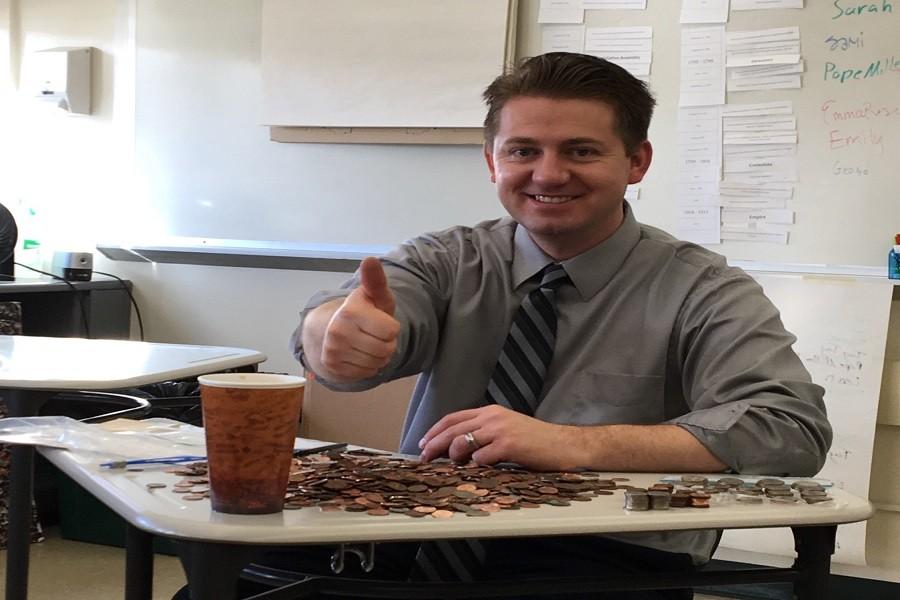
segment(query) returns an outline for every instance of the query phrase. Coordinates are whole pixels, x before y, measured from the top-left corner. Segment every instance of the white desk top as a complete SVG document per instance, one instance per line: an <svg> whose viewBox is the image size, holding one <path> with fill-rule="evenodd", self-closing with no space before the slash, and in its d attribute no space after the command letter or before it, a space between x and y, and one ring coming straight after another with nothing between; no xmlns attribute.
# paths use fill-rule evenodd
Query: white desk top
<svg viewBox="0 0 900 600"><path fill-rule="evenodd" d="M290 544L412 540L443 538L599 533L721 528L746 528L847 523L866 519L874 512L869 502L838 489L828 490L835 500L819 504L717 504L708 509L677 509L637 512L624 511L624 492L596 497L590 502L575 502L569 507L542 506L538 509L497 512L486 518L468 518L460 514L448 519L414 519L398 513L378 518L364 513L323 512L315 508L288 510L278 514L253 516L220 514L211 511L209 500L187 501L170 490L180 476L163 472L165 466L148 468L140 472L106 470L68 451L42 448L42 454L131 524L143 530L170 537L209 541L257 544ZM646 486L660 480L660 474L625 474L633 485ZM147 489L146 483L167 483L167 488ZM203 454L196 446L188 446L191 454Z"/></svg>
<svg viewBox="0 0 900 600"><path fill-rule="evenodd" d="M0 388L57 390L86 389L98 390L131 387L255 364L267 359L261 352L237 348L137 342L133 341L23 336L0 336Z"/></svg>

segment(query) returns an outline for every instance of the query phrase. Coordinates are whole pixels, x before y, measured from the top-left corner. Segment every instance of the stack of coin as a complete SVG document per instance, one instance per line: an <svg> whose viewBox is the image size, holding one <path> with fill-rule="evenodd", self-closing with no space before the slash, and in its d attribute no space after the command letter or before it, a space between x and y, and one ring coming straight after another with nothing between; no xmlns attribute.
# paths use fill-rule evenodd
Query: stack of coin
<svg viewBox="0 0 900 600"><path fill-rule="evenodd" d="M791 487L799 492L802 500L810 504L814 504L831 500L823 486L817 482L806 480L800 480L793 483Z"/></svg>
<svg viewBox="0 0 900 600"><path fill-rule="evenodd" d="M682 488L674 491L670 499L670 506L675 508L690 507L692 490Z"/></svg>
<svg viewBox="0 0 900 600"><path fill-rule="evenodd" d="M645 511L651 508L650 497L646 489L640 488L632 488L625 491L625 509L632 511Z"/></svg>
<svg viewBox="0 0 900 600"><path fill-rule="evenodd" d="M708 482L708 478L703 476L697 475L682 475L681 479L681 483L686 486L692 487L695 486L706 486Z"/></svg>
<svg viewBox="0 0 900 600"><path fill-rule="evenodd" d="M663 490L650 490L648 492L650 503L650 508L653 510L665 510L669 509L670 505L671 496L670 492Z"/></svg>
<svg viewBox="0 0 900 600"><path fill-rule="evenodd" d="M796 503L798 499L791 488L781 480L772 478L764 478L757 481L755 486L763 490L765 495L771 502L778 503Z"/></svg>

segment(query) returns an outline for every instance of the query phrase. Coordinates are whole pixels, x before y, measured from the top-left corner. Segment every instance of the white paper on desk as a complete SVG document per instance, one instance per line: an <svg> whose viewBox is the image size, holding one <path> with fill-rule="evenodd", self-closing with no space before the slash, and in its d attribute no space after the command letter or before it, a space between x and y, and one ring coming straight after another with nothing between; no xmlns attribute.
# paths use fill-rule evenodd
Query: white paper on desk
<svg viewBox="0 0 900 600"><path fill-rule="evenodd" d="M728 21L729 7L729 0L682 0L682 4L680 16L680 23L685 24L723 24Z"/></svg>
<svg viewBox="0 0 900 600"><path fill-rule="evenodd" d="M556 25L543 27L542 32L542 52L572 52L579 53L583 52L584 42L584 27L580 25Z"/></svg>
<svg viewBox="0 0 900 600"><path fill-rule="evenodd" d="M541 0L538 15L538 23L545 24L553 23L566 24L574 24L583 23L584 17L584 13L581 0Z"/></svg>
<svg viewBox="0 0 900 600"><path fill-rule="evenodd" d="M774 9L802 9L804 5L804 0L732 0L731 5L731 11L761 10Z"/></svg>
<svg viewBox="0 0 900 600"><path fill-rule="evenodd" d="M830 422L834 430L834 440L824 468L817 476L832 480L835 486L861 498L868 498L873 443L893 288L877 278L816 278L754 274L755 278L779 310L786 328L798 337L794 348L815 381L826 388L825 400ZM722 546L753 552L794 556L793 540L789 529L764 531L730 530L723 535ZM838 526L834 563L865 565L865 523ZM842 323L840 336L834 334L828 323ZM853 319L847 319L847 307L852 307Z"/></svg>

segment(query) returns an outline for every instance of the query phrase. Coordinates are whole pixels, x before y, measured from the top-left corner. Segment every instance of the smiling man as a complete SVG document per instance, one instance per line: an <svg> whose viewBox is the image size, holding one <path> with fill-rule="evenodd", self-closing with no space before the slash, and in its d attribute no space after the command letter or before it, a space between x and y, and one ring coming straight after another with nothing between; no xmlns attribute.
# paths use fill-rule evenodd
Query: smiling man
<svg viewBox="0 0 900 600"><path fill-rule="evenodd" d="M294 337L295 353L326 387L359 391L402 376L420 375L403 430L401 450L429 460L442 456L487 464L510 462L545 470L584 468L603 471L723 472L813 475L821 468L832 437L821 394L792 350L793 336L784 330L777 311L748 274L728 266L721 256L637 222L623 195L627 185L642 181L654 154L646 136L655 102L644 84L606 60L577 54L553 53L531 58L496 79L487 89L484 158L508 217L419 236L379 259L368 258L342 290L319 293L309 303ZM689 568L708 559L715 542L713 531L664 534L487 541L484 578ZM686 598L689 589L658 593L616 594L616 598Z"/></svg>

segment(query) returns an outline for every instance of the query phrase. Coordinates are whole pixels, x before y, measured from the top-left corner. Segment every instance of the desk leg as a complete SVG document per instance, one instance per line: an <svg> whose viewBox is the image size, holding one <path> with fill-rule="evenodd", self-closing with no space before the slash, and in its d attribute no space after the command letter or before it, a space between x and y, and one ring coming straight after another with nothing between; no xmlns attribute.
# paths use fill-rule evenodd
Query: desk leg
<svg viewBox="0 0 900 600"><path fill-rule="evenodd" d="M178 541L177 546L179 555L187 577L191 600L235 600L237 582L242 569L249 564L258 551L254 546L195 541Z"/></svg>
<svg viewBox="0 0 900 600"><path fill-rule="evenodd" d="M126 532L126 563L125 586L125 600L151 600L153 584L153 535L128 524Z"/></svg>
<svg viewBox="0 0 900 600"><path fill-rule="evenodd" d="M792 527L797 555L795 567L801 570L803 576L801 580L795 583L796 600L825 600L829 597L828 586L831 556L834 552L837 525L824 525L826 526Z"/></svg>
<svg viewBox="0 0 900 600"><path fill-rule="evenodd" d="M11 451L10 478L8 512L6 582L6 600L25 600L27 596L29 559L31 536L34 451L32 446L13 445ZM35 416L41 405L53 394L49 392L5 389L0 392L7 405L9 417L20 417Z"/></svg>

